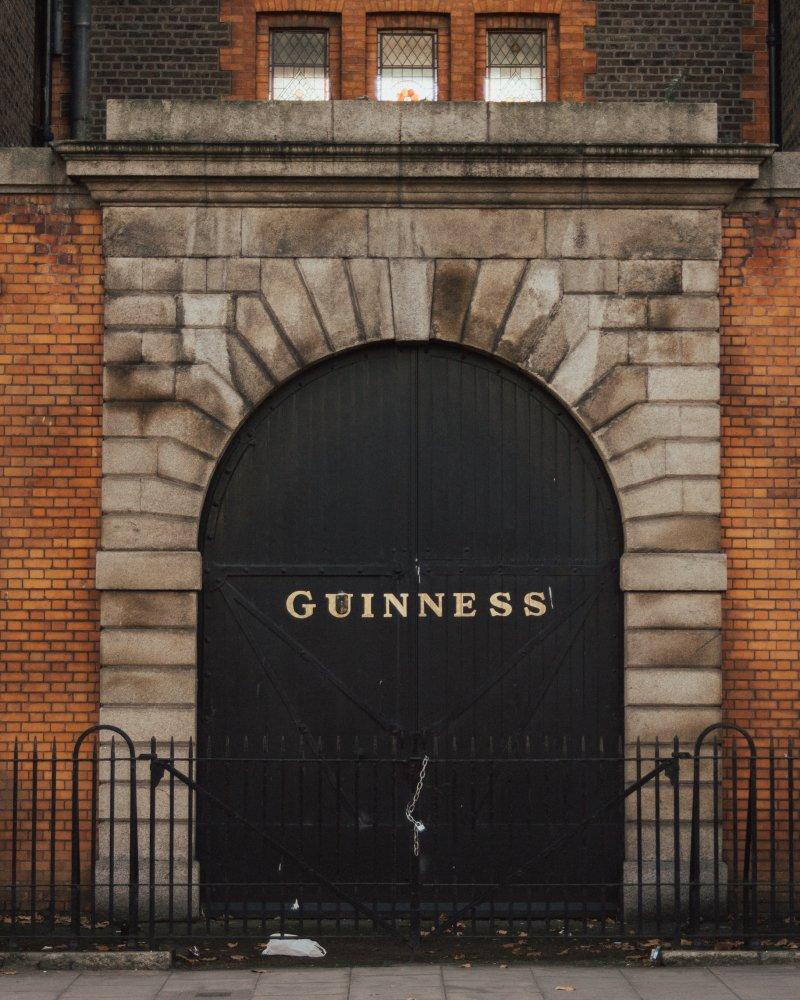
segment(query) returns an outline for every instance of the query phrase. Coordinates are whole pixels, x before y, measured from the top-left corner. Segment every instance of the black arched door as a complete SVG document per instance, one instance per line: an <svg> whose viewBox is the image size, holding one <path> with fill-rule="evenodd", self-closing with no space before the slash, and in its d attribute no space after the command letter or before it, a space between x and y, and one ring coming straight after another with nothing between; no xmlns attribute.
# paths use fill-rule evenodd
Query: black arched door
<svg viewBox="0 0 800 1000"><path fill-rule="evenodd" d="M202 757L246 760L201 766L208 787L278 839L298 845L316 868L353 884L363 880L363 857L370 848L370 891L376 898L400 881L397 856L406 857L403 809L423 749L433 753L430 798L417 806L429 829L423 836L422 869L432 884L476 883L489 866L496 877L617 793L620 774L612 767L555 763L541 749L599 754L616 749L622 733L621 603L618 582L621 530L615 498L597 454L574 419L534 381L495 361L450 345L383 345L361 349L315 368L274 394L243 427L224 458L210 490L201 540L204 562L200 654L199 750ZM199 843L205 879L266 884L283 863L243 832L211 823ZM595 829L591 849L581 837L534 873L541 882L617 880L622 848L621 813L616 808ZM283 759L282 784L264 761Z"/></svg>

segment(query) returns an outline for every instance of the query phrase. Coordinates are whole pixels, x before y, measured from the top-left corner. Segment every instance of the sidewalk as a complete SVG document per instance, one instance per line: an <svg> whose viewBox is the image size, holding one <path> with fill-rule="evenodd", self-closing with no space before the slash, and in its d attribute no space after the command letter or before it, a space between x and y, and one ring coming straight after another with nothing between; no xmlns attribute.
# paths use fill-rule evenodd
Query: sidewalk
<svg viewBox="0 0 800 1000"><path fill-rule="evenodd" d="M507 968L403 965L378 968L176 972L56 972L0 970L0 1000L153 1000L157 997L172 1000L360 1000L572 1000L777 1000L800 1000L800 973L796 967L614 968L603 966L536 966Z"/></svg>

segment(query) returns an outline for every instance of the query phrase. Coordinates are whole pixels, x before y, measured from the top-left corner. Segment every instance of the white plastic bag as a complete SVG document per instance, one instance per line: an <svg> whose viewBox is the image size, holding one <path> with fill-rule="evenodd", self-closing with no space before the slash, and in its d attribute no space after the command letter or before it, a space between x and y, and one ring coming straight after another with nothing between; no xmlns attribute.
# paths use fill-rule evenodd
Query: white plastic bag
<svg viewBox="0 0 800 1000"><path fill-rule="evenodd" d="M300 938L290 935L272 934L266 948L262 952L262 957L268 957L283 956L303 958L324 958L327 951L317 942L310 939Z"/></svg>

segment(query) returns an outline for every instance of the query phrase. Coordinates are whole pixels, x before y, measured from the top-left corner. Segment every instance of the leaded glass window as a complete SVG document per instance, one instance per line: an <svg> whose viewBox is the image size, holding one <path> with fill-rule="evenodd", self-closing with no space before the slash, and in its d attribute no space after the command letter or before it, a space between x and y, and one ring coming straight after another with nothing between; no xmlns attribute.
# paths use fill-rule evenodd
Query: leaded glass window
<svg viewBox="0 0 800 1000"><path fill-rule="evenodd" d="M275 100L307 101L330 99L328 52L328 30L274 29L270 33L270 97Z"/></svg>
<svg viewBox="0 0 800 1000"><path fill-rule="evenodd" d="M410 101L437 100L437 74L436 55L437 35L436 31L379 31L379 40L377 94L378 100L395 101Z"/></svg>
<svg viewBox="0 0 800 1000"><path fill-rule="evenodd" d="M502 102L536 102L545 100L546 69L545 56L545 36L543 31L517 31L496 30L488 32L487 72L485 93L487 101Z"/></svg>

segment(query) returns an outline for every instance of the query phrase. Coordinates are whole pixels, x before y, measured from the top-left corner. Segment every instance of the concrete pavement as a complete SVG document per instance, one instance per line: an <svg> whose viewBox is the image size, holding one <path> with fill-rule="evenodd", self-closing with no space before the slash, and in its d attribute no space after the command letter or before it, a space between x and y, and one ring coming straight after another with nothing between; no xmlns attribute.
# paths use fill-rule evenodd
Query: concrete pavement
<svg viewBox="0 0 800 1000"><path fill-rule="evenodd" d="M700 968L626 968L602 966L515 966L504 969L493 966L477 966L468 969L457 966L396 965L387 967L149 972L53 972L0 969L0 1000L207 1000L378 1000L611 1000L800 1000L800 970L795 966L760 966Z"/></svg>

